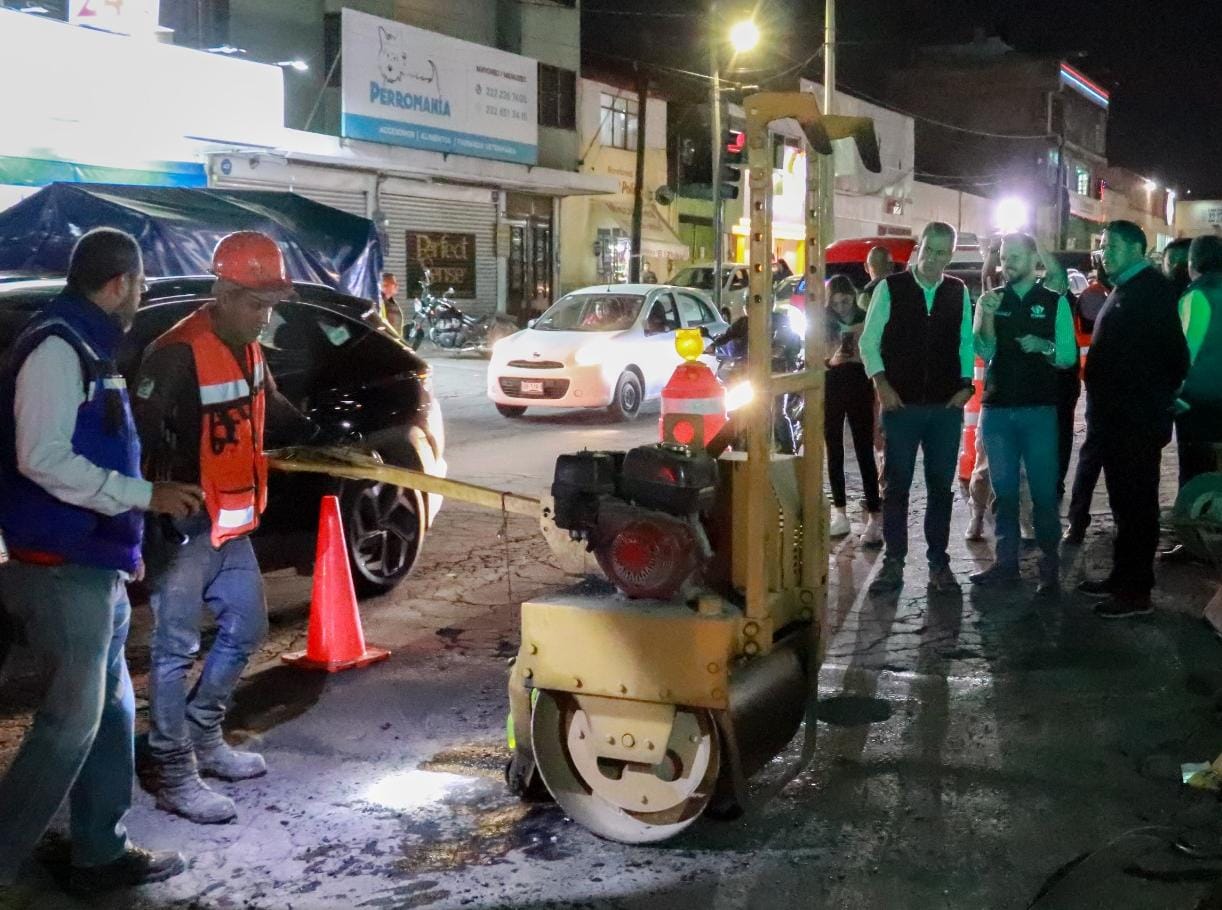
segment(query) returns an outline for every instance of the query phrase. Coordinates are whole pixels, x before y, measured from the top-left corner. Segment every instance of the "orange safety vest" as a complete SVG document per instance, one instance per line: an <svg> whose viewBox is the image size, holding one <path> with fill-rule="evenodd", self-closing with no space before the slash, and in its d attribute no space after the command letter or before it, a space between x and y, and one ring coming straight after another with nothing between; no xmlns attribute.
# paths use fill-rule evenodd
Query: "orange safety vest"
<svg viewBox="0 0 1222 910"><path fill-rule="evenodd" d="M267 460L263 452L265 409L265 363L259 343L247 344L244 353L245 364L240 364L231 349L214 333L211 306L204 306L169 330L154 345L159 348L174 344L187 344L193 353L201 411L200 462L200 484L205 493L205 504L212 523L211 542L216 549L229 540L250 534L258 527L259 519L267 504Z"/></svg>

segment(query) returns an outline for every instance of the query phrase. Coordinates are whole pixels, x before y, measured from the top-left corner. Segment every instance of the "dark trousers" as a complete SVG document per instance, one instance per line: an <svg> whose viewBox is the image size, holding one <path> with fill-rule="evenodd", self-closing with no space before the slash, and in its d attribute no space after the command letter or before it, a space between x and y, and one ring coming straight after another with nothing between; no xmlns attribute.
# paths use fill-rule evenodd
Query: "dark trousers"
<svg viewBox="0 0 1222 910"><path fill-rule="evenodd" d="M1115 525L1112 569L1109 577L1116 592L1123 595L1148 595L1154 585L1154 561L1159 539L1159 485L1162 448L1168 440L1156 427L1152 433L1139 433L1132 430L1121 431L1092 422L1088 426L1087 440L1083 448L1091 447L1099 453Z"/></svg>
<svg viewBox="0 0 1222 910"><path fill-rule="evenodd" d="M834 507L845 508L847 501L845 484L843 428L847 418L861 478L867 511L876 513L880 508L878 476L873 447L874 409L874 393L873 388L861 364L846 364L829 369L826 374L825 397L825 439L827 455L828 476Z"/></svg>
<svg viewBox="0 0 1222 910"><path fill-rule="evenodd" d="M1092 434L1089 429L1078 453L1078 460L1072 486L1068 517L1071 529L1084 530L1090 524L1091 518L1090 510L1094 494L1103 466L1103 462L1100 437L1098 433Z"/></svg>
<svg viewBox="0 0 1222 910"><path fill-rule="evenodd" d="M1081 389L1078 366L1071 369L1058 371L1057 417L1058 447L1058 478L1056 490L1059 502L1065 494L1065 483L1070 463L1073 447L1076 411Z"/></svg>
<svg viewBox="0 0 1222 910"><path fill-rule="evenodd" d="M883 517L886 558L902 561L906 558L908 547L908 518L909 496L918 450L923 452L927 500L924 521L928 563L937 568L948 564L947 549L953 502L953 492L963 415L962 409L933 406L906 406L882 414L885 443Z"/></svg>
<svg viewBox="0 0 1222 910"><path fill-rule="evenodd" d="M1179 486L1183 487L1188 481L1200 474L1218 471L1218 455L1214 447L1222 443L1222 407L1193 403L1189 410L1176 417L1175 424L1179 469Z"/></svg>

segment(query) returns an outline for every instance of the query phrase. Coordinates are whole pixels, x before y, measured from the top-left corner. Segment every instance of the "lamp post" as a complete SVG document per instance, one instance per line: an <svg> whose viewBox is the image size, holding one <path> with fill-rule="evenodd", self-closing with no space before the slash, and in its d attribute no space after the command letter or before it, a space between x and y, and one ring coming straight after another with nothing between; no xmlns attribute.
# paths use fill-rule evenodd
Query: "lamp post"
<svg viewBox="0 0 1222 910"><path fill-rule="evenodd" d="M714 27L709 44L711 81L710 86L711 159L712 179L714 269L713 296L716 310L719 314L723 308L723 275L724 243L722 184L722 167L724 139L721 113L720 46L722 33ZM729 39L736 53L744 53L754 47L760 36L758 28L751 19L736 22L729 31ZM717 0L709 0L709 22L717 23Z"/></svg>

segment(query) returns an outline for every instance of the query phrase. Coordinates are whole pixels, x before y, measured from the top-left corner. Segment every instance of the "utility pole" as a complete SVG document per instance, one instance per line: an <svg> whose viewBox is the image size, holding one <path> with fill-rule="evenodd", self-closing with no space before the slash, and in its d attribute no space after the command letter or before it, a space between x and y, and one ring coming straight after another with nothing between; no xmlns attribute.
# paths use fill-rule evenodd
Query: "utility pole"
<svg viewBox="0 0 1222 910"><path fill-rule="evenodd" d="M820 170L819 193L819 242L816 249L810 251L814 256L814 263L808 262L808 271L812 263L815 267L815 276L821 289L826 278L825 251L827 243L834 239L834 212L835 164L834 154L825 156L810 155L816 160ZM823 115L834 114L836 71L836 37L835 0L825 0L824 40ZM812 166L812 162L808 160L808 167Z"/></svg>
<svg viewBox="0 0 1222 910"><path fill-rule="evenodd" d="M723 312L723 237L722 160L723 133L721 119L720 58L719 38L720 32L717 15L717 0L710 0L708 17L711 84L710 91L711 154L711 176L713 215L713 243L714 265L713 298L716 312Z"/></svg>
<svg viewBox="0 0 1222 910"><path fill-rule="evenodd" d="M648 76L640 69L639 65L633 65L637 72L637 133L635 171L634 197L631 227L631 255L629 267L629 282L639 283L642 271L642 259L641 242L644 190L644 174L645 166L648 83Z"/></svg>

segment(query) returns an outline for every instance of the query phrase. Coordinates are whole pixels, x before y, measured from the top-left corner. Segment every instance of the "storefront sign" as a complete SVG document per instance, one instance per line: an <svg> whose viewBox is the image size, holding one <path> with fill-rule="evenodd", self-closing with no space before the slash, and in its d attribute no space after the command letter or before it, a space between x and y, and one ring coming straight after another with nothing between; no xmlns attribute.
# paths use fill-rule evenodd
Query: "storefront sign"
<svg viewBox="0 0 1222 910"><path fill-rule="evenodd" d="M405 233L407 262L410 273L418 268L430 270L432 287L439 293L452 286L458 299L476 298L476 237L475 233L421 232L409 231Z"/></svg>
<svg viewBox="0 0 1222 910"><path fill-rule="evenodd" d="M537 163L537 61L344 8L342 12L342 103L341 134L345 137L468 156L532 164Z"/></svg>

